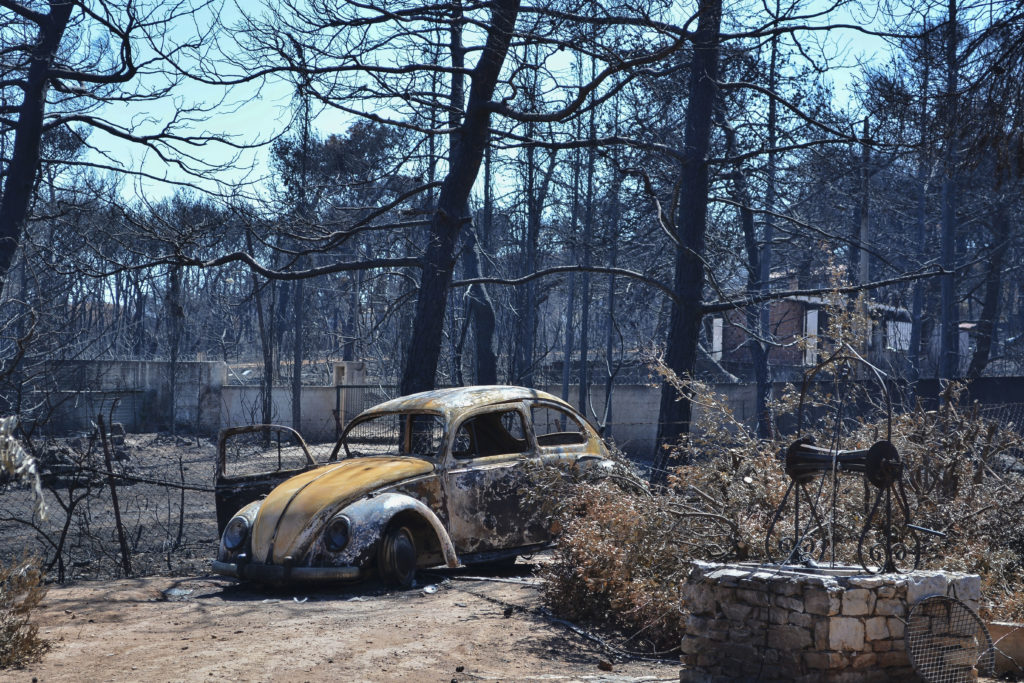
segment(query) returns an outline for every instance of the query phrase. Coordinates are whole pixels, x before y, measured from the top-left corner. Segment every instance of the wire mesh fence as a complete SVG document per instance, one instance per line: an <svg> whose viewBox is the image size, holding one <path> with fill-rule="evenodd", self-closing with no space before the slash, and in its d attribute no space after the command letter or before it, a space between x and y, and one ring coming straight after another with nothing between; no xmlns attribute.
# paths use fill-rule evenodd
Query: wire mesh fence
<svg viewBox="0 0 1024 683"><path fill-rule="evenodd" d="M9 562L29 555L38 557L52 579L60 580L121 576L129 569L135 574L205 572L218 544L213 487L216 463L215 438L162 434L110 434L108 467L101 440L95 430L91 435L66 437L37 437L25 445L40 464L48 516L40 519L30 487L0 478L0 561ZM397 389L391 386L367 385L331 389L341 427L362 410L395 396ZM253 436L253 457L235 458L256 471L294 468L302 457L293 442L265 444ZM981 416L1024 434L1024 402L976 405ZM327 462L336 443L333 437L307 443L308 452L316 462ZM116 494L126 551L122 551L113 501Z"/></svg>
<svg viewBox="0 0 1024 683"><path fill-rule="evenodd" d="M32 490L26 484L7 481L0 484L0 561L7 563L29 556L38 558L49 575L57 581L145 574L202 572L216 548L217 538L213 491L215 445L209 440L150 434L110 437L106 458L101 440L96 436L67 439L51 438L31 444L41 468L46 517L38 515Z"/></svg>

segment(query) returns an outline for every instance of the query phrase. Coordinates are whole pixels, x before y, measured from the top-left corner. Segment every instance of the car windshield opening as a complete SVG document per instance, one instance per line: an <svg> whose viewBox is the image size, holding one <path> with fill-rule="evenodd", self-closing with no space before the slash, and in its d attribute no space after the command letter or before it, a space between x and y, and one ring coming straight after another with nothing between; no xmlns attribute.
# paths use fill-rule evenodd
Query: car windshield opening
<svg viewBox="0 0 1024 683"><path fill-rule="evenodd" d="M354 425L347 433L344 439L344 444L348 457L386 456L398 456L437 457L441 448L444 434L444 423L441 416L433 414L403 414L379 415Z"/></svg>

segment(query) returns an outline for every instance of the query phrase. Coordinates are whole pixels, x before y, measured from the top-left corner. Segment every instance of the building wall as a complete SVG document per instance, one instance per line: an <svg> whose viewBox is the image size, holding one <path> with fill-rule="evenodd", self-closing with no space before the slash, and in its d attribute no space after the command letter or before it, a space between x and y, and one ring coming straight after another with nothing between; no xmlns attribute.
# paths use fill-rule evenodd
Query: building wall
<svg viewBox="0 0 1024 683"><path fill-rule="evenodd" d="M804 333L804 320L806 305L800 301L783 300L770 303L769 324L774 336L785 345ZM746 330L747 324L744 312L738 310L727 313L722 333L722 360L726 362L732 361L749 362L749 351L741 347L751 338ZM795 365L803 365L803 349L795 345L774 347L771 352L771 361L776 364Z"/></svg>

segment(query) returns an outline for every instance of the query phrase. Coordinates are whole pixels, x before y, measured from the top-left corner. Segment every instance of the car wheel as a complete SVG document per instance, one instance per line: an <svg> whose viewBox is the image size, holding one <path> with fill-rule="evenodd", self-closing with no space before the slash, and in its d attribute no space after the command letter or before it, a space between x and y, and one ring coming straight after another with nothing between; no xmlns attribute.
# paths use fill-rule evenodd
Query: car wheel
<svg viewBox="0 0 1024 683"><path fill-rule="evenodd" d="M409 588L413 585L417 564L417 553L415 543L411 532L405 526L395 526L388 529L381 539L377 555L377 565L380 578L386 585L402 588Z"/></svg>

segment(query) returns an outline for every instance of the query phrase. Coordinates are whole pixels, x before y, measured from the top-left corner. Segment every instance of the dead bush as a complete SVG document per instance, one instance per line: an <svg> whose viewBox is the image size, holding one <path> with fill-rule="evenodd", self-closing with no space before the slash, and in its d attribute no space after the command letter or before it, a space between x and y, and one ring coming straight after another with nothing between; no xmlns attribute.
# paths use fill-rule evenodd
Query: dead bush
<svg viewBox="0 0 1024 683"><path fill-rule="evenodd" d="M548 603L562 615L611 623L658 647L679 642L685 608L677 594L690 559L781 561L782 530L772 540L765 537L791 482L784 471L783 452L794 436L758 439L751 426L737 419L725 398L706 384L677 376L655 357L651 367L695 406L695 427L670 453L679 465L670 472L667 488L651 492L637 487L635 475L614 475L599 483L558 474L543 482L544 499L567 501L550 513L562 522L563 531L554 563L545 569ZM809 372L816 382L784 392L769 406L773 415L793 418L800 435L834 451L867 448L880 439L890 439L902 458L909 519L894 504L896 541L912 546L921 541L921 568L974 572L982 576L982 616L989 619L1024 620L1024 478L1018 472L1024 441L1011 426L982 418L977 406L961 406L962 384L948 384L938 410L893 410L892 419L881 374L863 359L870 322L864 302L848 302L837 290L826 302L829 324L824 336L801 342L825 360ZM857 564L861 532L868 527L866 548L881 538L881 514L867 524L867 497L875 494L860 476L821 477L806 489L823 520L836 519L836 525L826 522L816 529L818 561ZM908 522L946 534L942 537L911 534Z"/></svg>
<svg viewBox="0 0 1024 683"><path fill-rule="evenodd" d="M614 468L572 474L557 468L535 471L534 500L559 522L561 536L552 563L542 566L546 602L555 612L570 619L601 624L621 631L625 636L625 646L639 652L667 654L678 648L686 615L680 592L689 568L686 558L727 559L741 552L731 544L737 533L727 518L698 508L681 495L652 495L645 481L629 464L616 455Z"/></svg>
<svg viewBox="0 0 1024 683"><path fill-rule="evenodd" d="M0 565L0 669L21 666L37 660L48 650L49 644L38 636L37 627L30 622L31 611L38 606L46 593L38 563L31 559L8 565Z"/></svg>
<svg viewBox="0 0 1024 683"><path fill-rule="evenodd" d="M789 440L760 440L733 416L726 401L705 385L690 381L685 389L702 408L703 422L676 449L688 464L673 469L668 488L648 491L637 476L622 465L612 474L580 478L559 471L540 482L544 501L562 501L549 512L561 522L562 533L553 563L544 568L547 602L558 613L569 618L606 623L624 631L645 650L670 648L679 642L686 614L679 593L690 559L737 560L780 560L766 548L765 535L791 481L784 472L781 454ZM989 619L1024 620L1024 479L1010 467L1024 447L1019 435L1005 425L982 418L977 408L959 405L961 386L950 384L939 410L914 409L892 417L892 441L902 456L911 523L946 533L945 538L922 536L921 567L980 573L983 587L982 616ZM843 416L827 409L848 398L834 390L805 398L826 414L802 432L822 445L845 449L866 448L888 434L888 423L883 409L873 415ZM843 474L835 491L816 483L810 487L820 509L835 505L839 525L833 530L838 564L857 564L857 545L866 517L863 477ZM905 520L898 514L893 527L906 533ZM780 405L794 406L793 394L782 397ZM881 527L877 516L871 530L877 539Z"/></svg>

